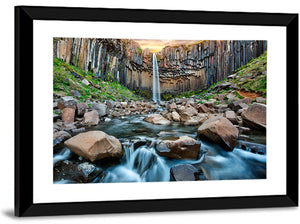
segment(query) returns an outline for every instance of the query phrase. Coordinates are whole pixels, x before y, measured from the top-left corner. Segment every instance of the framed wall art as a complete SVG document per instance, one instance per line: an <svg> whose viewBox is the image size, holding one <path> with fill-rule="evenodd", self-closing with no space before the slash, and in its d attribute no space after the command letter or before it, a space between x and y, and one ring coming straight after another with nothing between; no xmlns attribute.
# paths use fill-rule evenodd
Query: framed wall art
<svg viewBox="0 0 300 224"><path fill-rule="evenodd" d="M16 6L15 14L15 216L26 216L142 212L278 207L298 206L298 14L158 10Z"/></svg>

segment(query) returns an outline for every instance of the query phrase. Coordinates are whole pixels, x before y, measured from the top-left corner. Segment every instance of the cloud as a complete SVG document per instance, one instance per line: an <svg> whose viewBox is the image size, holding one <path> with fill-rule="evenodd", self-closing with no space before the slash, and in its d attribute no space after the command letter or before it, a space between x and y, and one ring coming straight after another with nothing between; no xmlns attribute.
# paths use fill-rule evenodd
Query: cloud
<svg viewBox="0 0 300 224"><path fill-rule="evenodd" d="M196 40L161 40L157 40L139 39L135 39L134 41L138 42L142 49L148 48L151 50L149 51L156 52L162 50L163 48L167 46L182 45L190 44L198 41Z"/></svg>

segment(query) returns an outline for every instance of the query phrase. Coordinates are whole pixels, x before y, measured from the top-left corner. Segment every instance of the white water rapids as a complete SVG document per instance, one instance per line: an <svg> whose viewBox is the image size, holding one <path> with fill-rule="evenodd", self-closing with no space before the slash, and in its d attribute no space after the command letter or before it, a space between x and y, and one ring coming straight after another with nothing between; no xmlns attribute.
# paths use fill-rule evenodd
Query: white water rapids
<svg viewBox="0 0 300 224"><path fill-rule="evenodd" d="M169 136L178 137L185 135L196 138L197 127L187 126L177 123L168 126L160 125L156 125L143 121L143 116L133 116L119 119L113 119L106 125L100 125L92 129L101 130L109 134L117 137L122 143L125 151L122 159L119 164L112 165L106 168L102 167L101 163L95 165L103 168L104 178L96 178L93 182L109 183L122 182L155 182L170 181L170 169L174 166L181 164L190 164L202 170L208 180L222 180L245 179L259 179L266 178L266 155L255 154L237 147L231 152L225 151L217 145L201 141L201 151L198 160L183 160L169 159L158 155L155 149L155 144ZM54 154L53 163L63 160L80 161L77 156L66 148L58 154ZM134 151L134 142L143 142ZM54 183L72 183L72 181L58 181ZM252 137L258 140L262 136L258 135Z"/></svg>

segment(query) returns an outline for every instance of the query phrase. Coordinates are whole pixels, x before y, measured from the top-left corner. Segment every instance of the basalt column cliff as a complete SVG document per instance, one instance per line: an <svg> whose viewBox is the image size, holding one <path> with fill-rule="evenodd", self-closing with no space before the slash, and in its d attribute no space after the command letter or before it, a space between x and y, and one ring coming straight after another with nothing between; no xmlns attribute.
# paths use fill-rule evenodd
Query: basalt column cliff
<svg viewBox="0 0 300 224"><path fill-rule="evenodd" d="M170 46L163 48L161 52L156 53L159 67L161 94L176 94L187 91L206 88L218 81L222 80L232 73L236 69L244 65L252 59L257 57L267 49L267 41L222 40L200 41L191 45ZM97 77L107 80L114 80L131 89L138 89L152 93L152 53L147 49L142 50L138 43L132 40L122 39L106 39L84 38L54 38L53 56L62 59L67 63L78 67L84 70L93 72Z"/></svg>

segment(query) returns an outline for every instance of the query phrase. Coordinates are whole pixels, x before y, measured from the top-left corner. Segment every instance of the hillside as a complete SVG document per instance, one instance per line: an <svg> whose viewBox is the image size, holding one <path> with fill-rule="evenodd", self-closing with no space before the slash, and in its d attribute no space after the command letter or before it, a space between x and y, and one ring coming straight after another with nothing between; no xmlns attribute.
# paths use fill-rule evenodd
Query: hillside
<svg viewBox="0 0 300 224"><path fill-rule="evenodd" d="M92 99L101 101L108 100L118 101L131 100L129 99L136 100L142 99L127 88L118 83L114 81L112 76L108 77L109 81L103 81L96 78L96 75L91 72L86 72L81 69L77 67L66 64L63 60L57 58L53 58L53 90L55 95L62 96L72 96L80 101L84 101L88 99L92 100Z"/></svg>
<svg viewBox="0 0 300 224"><path fill-rule="evenodd" d="M187 98L193 96L199 100L203 100L216 99L216 103L220 102L221 104L224 100L228 102L228 98L225 96L230 93L234 94L237 98L241 98L247 97L253 100L258 97L266 98L267 76L267 51L257 58L253 59L247 64L239 68L231 75L222 81L218 82L207 89L203 90L192 91L186 92L176 97L178 98L185 97ZM172 96L164 95L163 98L167 99Z"/></svg>

